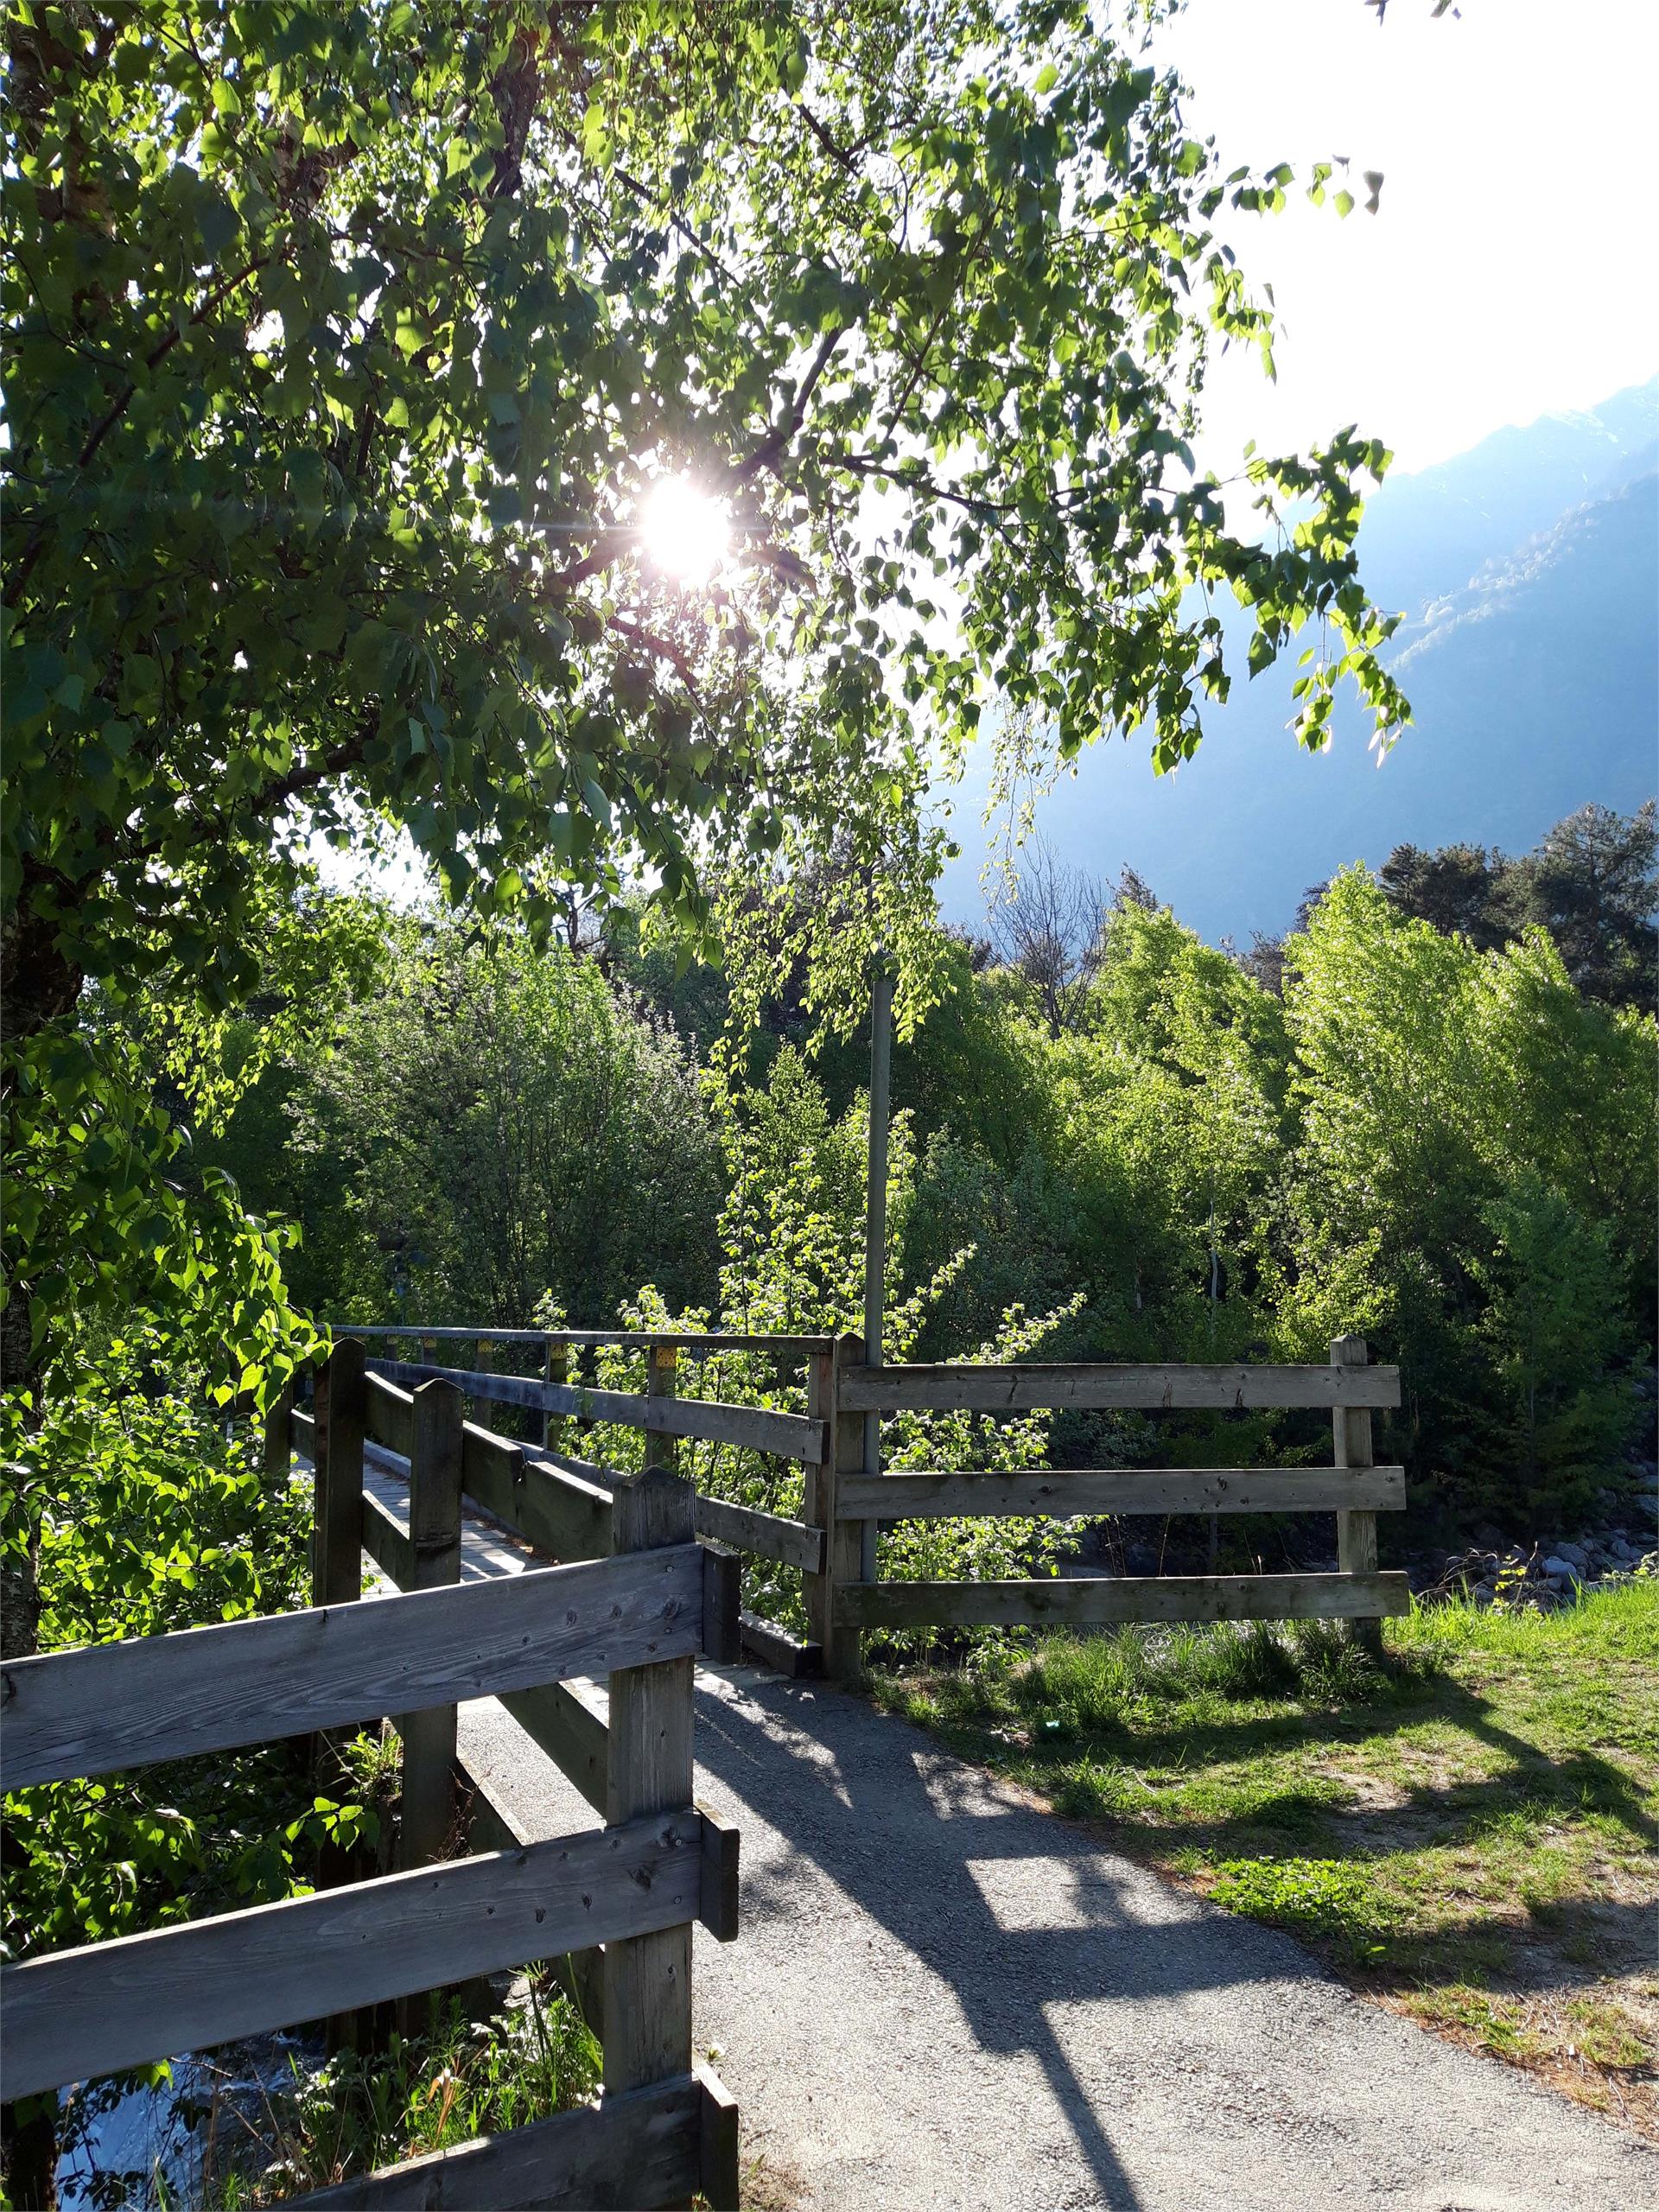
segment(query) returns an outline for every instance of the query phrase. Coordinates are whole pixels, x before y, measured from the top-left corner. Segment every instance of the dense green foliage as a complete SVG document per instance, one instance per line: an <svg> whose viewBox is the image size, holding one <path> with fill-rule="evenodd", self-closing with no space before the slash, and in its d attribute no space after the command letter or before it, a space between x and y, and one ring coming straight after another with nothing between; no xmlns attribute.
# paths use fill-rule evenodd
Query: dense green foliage
<svg viewBox="0 0 1659 2212"><path fill-rule="evenodd" d="M1654 1301L1655 1024L1575 988L1552 936L1535 926L1490 950L1408 917L1363 869L1338 874L1285 948L1282 995L1136 894L1110 908L1070 1029L1052 1036L1038 984L942 940L940 1004L895 1056L889 1254L889 1351L931 1357L1014 1344L1041 1313L1050 1357L1324 1359L1332 1336L1356 1328L1405 1369L1408 1403L1382 1440L1411 1471L1419 1532L1495 1520L1517 1532L1565 1528L1617 1469L1642 1414L1635 1392ZM580 1325L699 1313L745 1332L855 1328L861 1309L864 1128L859 1053L798 1014L749 1039L748 1075L695 1071L667 1011L682 986L639 962L627 938L594 957L438 935L422 946L397 923L380 975L343 1025L349 1048L274 1058L217 1148L257 1203L277 1205L291 1160L345 1151L353 1179L303 1221L303 1264L331 1314L530 1322L541 1299ZM1316 1423L1268 1414L1186 1423L1180 1456L1319 1446ZM1154 1455L1179 1439L1143 1419L1065 1419L1052 1440L1063 1456ZM716 1452L700 1473L760 1503L767 1478ZM771 1389L758 1364L721 1388ZM539 1173L523 1160L582 1162Z"/></svg>
<svg viewBox="0 0 1659 2212"><path fill-rule="evenodd" d="M1484 950L1516 939L1530 925L1543 926L1557 944L1570 976L1587 995L1613 1004L1652 1007L1659 978L1659 929L1655 921L1656 864L1659 861L1659 823L1651 800L1628 818L1592 804L1558 823L1533 852L1517 858L1462 842L1427 853L1410 844L1397 848L1379 873L1382 889L1402 912L1429 922L1443 932L1458 931Z"/></svg>

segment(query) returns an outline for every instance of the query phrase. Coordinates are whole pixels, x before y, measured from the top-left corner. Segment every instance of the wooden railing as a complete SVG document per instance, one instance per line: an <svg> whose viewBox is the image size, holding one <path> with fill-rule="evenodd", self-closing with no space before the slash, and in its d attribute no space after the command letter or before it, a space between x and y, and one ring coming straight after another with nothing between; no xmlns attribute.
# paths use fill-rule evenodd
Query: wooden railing
<svg viewBox="0 0 1659 2212"><path fill-rule="evenodd" d="M1373 1465L1372 1412L1401 1403L1398 1368L1370 1364L1363 1338L1335 1339L1329 1365L949 1363L868 1367L858 1338L653 1336L645 1332L490 1332L413 1330L378 1333L543 1344L550 1376L580 1344L626 1344L649 1353L651 1385L643 1395L422 1363L376 1361L383 1376L446 1377L472 1398L641 1428L651 1437L707 1437L798 1459L805 1472L800 1522L699 1497L694 1522L699 1535L802 1569L810 1640L804 1647L745 1617L744 1639L763 1656L855 1675L864 1630L988 1625L1325 1618L1354 1623L1353 1633L1374 1642L1377 1620L1409 1606L1407 1576L1378 1572L1376 1515L1405 1506L1403 1468ZM880 1582L863 1576L861 1537L866 1522L978 1516L1115 1516L1311 1512L1337 1514L1339 1567L1333 1573L1031 1578L988 1581ZM1041 1469L994 1473L954 1469L871 1474L865 1471L864 1416L911 1411L968 1411L990 1418L1061 1408L1082 1410L1316 1410L1331 1414L1334 1449L1330 1466ZM683 1350L771 1350L805 1361L805 1414L672 1396L675 1357ZM555 1452L527 1461L517 1478L525 1508L502 1515L528 1535L563 1529L575 1543L602 1544L604 1466Z"/></svg>
<svg viewBox="0 0 1659 2212"><path fill-rule="evenodd" d="M0 2061L10 2100L261 2032L442 1988L525 1962L569 1955L577 1961L601 2041L603 2092L597 2105L321 2190L305 2206L680 2204L699 2191L715 2206L737 2205L736 2107L691 2050L691 1923L702 1918L723 1939L736 1933L736 1832L693 1803L692 1669L696 1653L732 1648L730 1573L694 1540L690 1488L660 1468L611 1485L604 1557L459 1584L462 1484L512 1485L502 1446L462 1422L459 1392L441 1382L407 1395L365 1376L361 1346L345 1343L320 1372L313 1416L283 1401L267 1420L267 1461L283 1465L295 1444L314 1460L318 1481L313 1609L8 1662L0 1772L6 1790L395 1716L404 1743L397 1871L347 1886L0 1968ZM456 1702L499 1695L542 1742L565 1741L579 1786L605 1816L603 1828L545 1838L530 1835L456 1758ZM364 1440L391 1435L410 1462L408 1526L363 1494ZM363 1546L400 1592L361 1603ZM449 1859L462 1815L473 1855Z"/></svg>

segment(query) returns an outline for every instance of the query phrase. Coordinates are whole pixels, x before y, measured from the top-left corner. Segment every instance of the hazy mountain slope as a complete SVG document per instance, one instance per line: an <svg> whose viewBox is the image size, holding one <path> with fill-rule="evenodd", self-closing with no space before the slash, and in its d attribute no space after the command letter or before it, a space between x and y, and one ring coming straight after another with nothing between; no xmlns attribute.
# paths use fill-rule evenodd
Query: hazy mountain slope
<svg viewBox="0 0 1659 2212"><path fill-rule="evenodd" d="M1173 779L1153 779L1143 740L1097 747L1039 812L1042 831L1066 858L1108 877L1128 861L1206 936L1283 928L1304 887L1354 857L1379 861L1395 842L1470 839L1525 850L1561 815L1592 798L1628 811L1655 790L1659 766L1659 476L1653 463L1659 379L1594 410L1503 432L1440 468L1387 486L1369 512L1361 543L1372 589L1412 612L1395 644L1395 659L1417 720L1379 769L1351 719L1322 759L1299 754L1288 734L1290 672L1280 670L1236 689L1196 760ZM942 889L947 914L969 921L981 912L982 765L976 763L956 799L954 829L965 850Z"/></svg>

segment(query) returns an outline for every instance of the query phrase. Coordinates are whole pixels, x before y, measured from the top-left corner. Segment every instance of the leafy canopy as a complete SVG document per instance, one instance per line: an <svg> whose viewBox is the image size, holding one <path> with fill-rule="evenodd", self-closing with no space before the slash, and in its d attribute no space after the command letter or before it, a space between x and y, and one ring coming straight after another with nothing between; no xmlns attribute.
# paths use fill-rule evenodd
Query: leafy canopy
<svg viewBox="0 0 1659 2212"><path fill-rule="evenodd" d="M1300 734L1320 742L1338 677L1352 675L1387 731L1403 704L1373 656L1388 632L1354 575L1355 477L1387 456L1350 432L1306 461L1249 461L1260 499L1299 509L1264 544L1233 533L1185 443L1210 342L1269 345L1270 324L1208 226L1220 203L1281 204L1290 172L1230 175L1183 124L1178 85L1144 62L1133 9L1115 30L1065 0L969 0L928 9L637 0L602 5L118 0L101 9L18 0L10 17L5 315L12 434L4 550L10 788L1 863L13 963L50 1014L86 972L129 984L172 959L219 999L250 987L261 887L302 868L306 823L351 842L398 824L461 893L489 906L534 895L548 873L601 894L628 874L696 917L705 864L840 835L872 856L920 783L926 741L960 742L991 693L1039 718L1062 756L1107 729L1149 727L1160 767L1194 748L1202 695L1227 689L1216 589L1255 609L1252 673L1316 617ZM680 588L641 561L633 519L648 485L687 471L728 506L737 558L706 590Z"/></svg>

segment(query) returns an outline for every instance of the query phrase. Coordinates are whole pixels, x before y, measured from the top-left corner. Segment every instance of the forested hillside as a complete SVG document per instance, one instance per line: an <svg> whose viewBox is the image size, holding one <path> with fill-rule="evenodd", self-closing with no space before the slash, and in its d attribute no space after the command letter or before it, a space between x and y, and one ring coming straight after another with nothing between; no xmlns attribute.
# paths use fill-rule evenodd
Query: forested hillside
<svg viewBox="0 0 1659 2212"><path fill-rule="evenodd" d="M1650 791L1659 711L1659 379L1616 395L1591 413L1552 416L1495 433L1468 452L1414 475L1390 475L1367 503L1357 543L1370 589L1403 617L1385 656L1412 702L1413 722L1380 766L1357 721L1339 715L1331 751L1316 760L1295 756L1282 741L1295 708L1287 673L1266 671L1236 684L1216 713L1203 775L1149 779L1142 747L1134 742L1096 749L1036 809L1039 829L1069 862L1110 873L1127 861L1155 880L1204 936L1284 927L1306 881L1361 857L1376 867L1401 839L1531 844L1552 821L1587 799L1629 810ZM951 824L963 855L946 872L941 899L952 919L974 913L988 840L979 819L991 781L988 747L971 755Z"/></svg>
<svg viewBox="0 0 1659 2212"><path fill-rule="evenodd" d="M1402 849L1377 879L1349 869L1314 896L1296 933L1238 956L1207 945L1132 877L1109 895L1037 858L990 940L935 933L936 1005L894 1057L891 1274L921 1357L962 1355L1040 1319L1045 1351L1064 1358L1325 1358L1332 1335L1357 1329L1406 1371L1408 1404L1389 1443L1414 1481L1414 1537L1480 1525L1566 1532L1640 1438L1654 1295L1654 1024L1640 1003L1653 975L1651 810L1632 821L1575 817L1531 856ZM236 1054L276 1049L233 1112L202 1117L194 1168L229 1170L251 1204L299 1224L286 1272L296 1300L329 1319L607 1325L626 1309L709 1313L726 1327L809 1330L856 1322L863 1224L866 1037L832 1034L787 987L733 1037L731 978L644 950L626 914L575 948L345 901L326 923L361 949L356 988L313 1022L273 1003L248 1017ZM1058 1424L1059 1455L1146 1457L1145 1424Z"/></svg>

